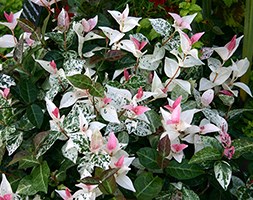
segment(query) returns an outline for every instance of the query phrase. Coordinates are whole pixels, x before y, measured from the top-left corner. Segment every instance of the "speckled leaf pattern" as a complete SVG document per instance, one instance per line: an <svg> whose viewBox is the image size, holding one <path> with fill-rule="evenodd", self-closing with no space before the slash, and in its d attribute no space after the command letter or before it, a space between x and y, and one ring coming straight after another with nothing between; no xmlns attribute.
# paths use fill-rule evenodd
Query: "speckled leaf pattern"
<svg viewBox="0 0 253 200"><path fill-rule="evenodd" d="M232 173L232 169L230 165L228 165L230 164L224 161L217 161L214 165L214 169L215 177L224 190L228 190L227 189L231 180Z"/></svg>
<svg viewBox="0 0 253 200"><path fill-rule="evenodd" d="M171 34L171 24L169 23L165 20L161 18L156 18L158 19L150 19L151 24L153 28L155 31L163 36L167 36Z"/></svg>

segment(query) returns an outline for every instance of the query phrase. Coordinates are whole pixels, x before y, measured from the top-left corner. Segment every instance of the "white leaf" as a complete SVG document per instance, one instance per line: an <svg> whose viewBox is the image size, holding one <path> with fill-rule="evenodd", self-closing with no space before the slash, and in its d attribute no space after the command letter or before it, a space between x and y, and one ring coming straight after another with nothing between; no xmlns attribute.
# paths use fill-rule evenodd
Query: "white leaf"
<svg viewBox="0 0 253 200"><path fill-rule="evenodd" d="M73 91L65 93L62 98L60 102L60 104L59 108L61 109L62 108L66 108L71 106L72 105L79 99L87 96L87 93L83 90L75 90L77 91Z"/></svg>
<svg viewBox="0 0 253 200"><path fill-rule="evenodd" d="M250 88L245 84L241 82L237 82L233 83L233 85L238 87L242 89L252 97L252 94Z"/></svg>
<svg viewBox="0 0 253 200"><path fill-rule="evenodd" d="M58 70L54 68L50 65L50 61L40 60L35 59L35 61L39 63L45 70L51 74L55 74L57 71Z"/></svg>
<svg viewBox="0 0 253 200"><path fill-rule="evenodd" d="M130 178L124 174L121 174L117 176L116 179L117 184L118 184L122 187L129 190L134 192L136 191Z"/></svg>
<svg viewBox="0 0 253 200"><path fill-rule="evenodd" d="M119 124L120 122L118 118L117 112L115 108L113 106L109 105L108 105L105 107L100 109L100 113L104 120L110 122L114 123L118 123Z"/></svg>
<svg viewBox="0 0 253 200"><path fill-rule="evenodd" d="M236 63L236 64L238 68L238 72L237 77L240 77L247 72L248 69L250 64L248 59L247 58L243 58L245 59L242 59L237 62Z"/></svg>
<svg viewBox="0 0 253 200"><path fill-rule="evenodd" d="M164 70L166 75L170 78L174 77L175 78L179 76L180 72L179 64L174 60L170 58L167 58L166 56L165 61Z"/></svg>
<svg viewBox="0 0 253 200"><path fill-rule="evenodd" d="M216 72L217 69L221 67L221 63L218 59L214 58L213 59L212 57L208 59L208 66L211 70L212 72Z"/></svg>
<svg viewBox="0 0 253 200"><path fill-rule="evenodd" d="M215 177L224 190L227 190L229 184L231 180L232 172L231 166L227 162L223 161L219 161L215 163L214 166Z"/></svg>
<svg viewBox="0 0 253 200"><path fill-rule="evenodd" d="M199 91L204 91L212 88L216 86L214 83L205 78L201 78L199 85Z"/></svg>
<svg viewBox="0 0 253 200"><path fill-rule="evenodd" d="M214 90L210 89L209 89L203 93L201 97L201 102L204 106L208 106L213 100L214 96Z"/></svg>
<svg viewBox="0 0 253 200"><path fill-rule="evenodd" d="M108 27L99 27L110 41L109 46L110 46L116 42L117 42L124 37L125 34L118 31L110 28Z"/></svg>
<svg viewBox="0 0 253 200"><path fill-rule="evenodd" d="M214 82L215 83L213 84L220 85L226 81L229 77L232 71L231 68L227 67L220 67L220 68L215 71L217 72L212 72L210 75L210 80Z"/></svg>
<svg viewBox="0 0 253 200"><path fill-rule="evenodd" d="M179 79L175 79L172 81L178 85L188 93L191 94L191 84L187 81Z"/></svg>
<svg viewBox="0 0 253 200"><path fill-rule="evenodd" d="M5 174L2 174L2 179L0 187L0 196L2 196L2 197L7 194L11 194L13 193L12 190L11 186L6 177Z"/></svg>
<svg viewBox="0 0 253 200"><path fill-rule="evenodd" d="M9 34L7 34L1 37L0 38L0 47L3 48L10 48L15 47L17 39L11 35Z"/></svg>
<svg viewBox="0 0 253 200"><path fill-rule="evenodd" d="M87 41L97 39L103 39L105 38L101 36L91 31L92 32L88 32L83 39L83 41Z"/></svg>

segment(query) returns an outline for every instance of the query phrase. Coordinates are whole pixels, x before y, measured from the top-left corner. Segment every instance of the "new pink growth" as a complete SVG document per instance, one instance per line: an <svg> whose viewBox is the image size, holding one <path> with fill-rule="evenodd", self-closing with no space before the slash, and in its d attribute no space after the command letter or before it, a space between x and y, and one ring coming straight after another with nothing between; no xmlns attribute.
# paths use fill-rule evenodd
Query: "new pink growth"
<svg viewBox="0 0 253 200"><path fill-rule="evenodd" d="M129 81L130 77L128 70L124 68L124 77L126 81Z"/></svg>
<svg viewBox="0 0 253 200"><path fill-rule="evenodd" d="M67 200L72 197L72 196L69 189L67 187L65 190L66 197L65 200Z"/></svg>
<svg viewBox="0 0 253 200"><path fill-rule="evenodd" d="M230 160L233 156L235 152L235 150L234 146L232 146L228 148L225 148L223 154Z"/></svg>
<svg viewBox="0 0 253 200"><path fill-rule="evenodd" d="M199 41L199 40L202 36L204 33L205 32L202 32L194 34L190 39L191 43L191 45L192 45L198 41Z"/></svg>
<svg viewBox="0 0 253 200"><path fill-rule="evenodd" d="M178 124L180 122L180 118L181 110L180 104L178 104L176 108L172 111L171 115L171 119L167 120L166 123L166 124L170 125L171 124Z"/></svg>
<svg viewBox="0 0 253 200"><path fill-rule="evenodd" d="M182 151L189 146L185 144L172 144L171 147L172 151L175 151L173 152L178 153Z"/></svg>
<svg viewBox="0 0 253 200"><path fill-rule="evenodd" d="M181 103L182 97L183 96L179 96L173 103L172 106L168 105L163 106L171 112Z"/></svg>
<svg viewBox="0 0 253 200"><path fill-rule="evenodd" d="M133 112L134 112L134 114L138 116L141 115L147 111L151 110L150 109L150 108L143 106L139 106L127 105L125 106L124 107L124 108L129 110Z"/></svg>
<svg viewBox="0 0 253 200"><path fill-rule="evenodd" d="M5 194L4 196L0 197L0 200L12 200L12 194Z"/></svg>
<svg viewBox="0 0 253 200"><path fill-rule="evenodd" d="M7 22L12 23L14 19L14 14L12 12L9 14L7 14L4 10L4 15L7 21Z"/></svg>
<svg viewBox="0 0 253 200"><path fill-rule="evenodd" d="M118 140L115 135L114 132L111 132L109 135L108 141L107 144L107 148L109 152L111 152L116 148L118 144Z"/></svg>
<svg viewBox="0 0 253 200"><path fill-rule="evenodd" d="M141 42L136 39L137 38L131 37L130 38L130 39L134 44L137 50L141 50L140 51L146 46L147 42L148 41L141 41Z"/></svg>
<svg viewBox="0 0 253 200"><path fill-rule="evenodd" d="M54 60L53 59L50 63L50 65L55 73L57 72L57 66Z"/></svg>
<svg viewBox="0 0 253 200"><path fill-rule="evenodd" d="M222 132L220 135L220 137L222 144L224 148L229 148L231 145L231 138L229 134L225 132Z"/></svg>
<svg viewBox="0 0 253 200"><path fill-rule="evenodd" d="M0 93L4 99L7 99L10 92L10 89L9 88L5 88L5 89L2 90L4 91L0 90Z"/></svg>
<svg viewBox="0 0 253 200"><path fill-rule="evenodd" d="M102 100L104 104L108 104L113 100L110 98L104 97Z"/></svg>
<svg viewBox="0 0 253 200"><path fill-rule="evenodd" d="M69 28L70 23L70 19L67 11L63 10L65 9L63 7L62 10L58 16L57 19L57 27L59 30L64 32L68 30Z"/></svg>
<svg viewBox="0 0 253 200"><path fill-rule="evenodd" d="M124 155L122 155L118 160L118 161L113 164L118 168L121 168L123 166L124 160Z"/></svg>
<svg viewBox="0 0 253 200"><path fill-rule="evenodd" d="M84 19L82 19L82 22L81 22L83 26L83 31L87 33L91 31L93 29L94 29L97 23L97 16L88 20Z"/></svg>
<svg viewBox="0 0 253 200"><path fill-rule="evenodd" d="M233 93L227 90L221 90L220 93L228 96L234 96Z"/></svg>
<svg viewBox="0 0 253 200"><path fill-rule="evenodd" d="M59 113L59 109L57 108L55 108L52 112L53 115L57 118L61 117L60 116Z"/></svg>
<svg viewBox="0 0 253 200"><path fill-rule="evenodd" d="M229 51L230 52L235 48L236 44L236 35L234 35L230 42L225 45L225 46Z"/></svg>
<svg viewBox="0 0 253 200"><path fill-rule="evenodd" d="M137 95L136 94L137 99L139 99L143 97L143 90L141 86L138 90Z"/></svg>

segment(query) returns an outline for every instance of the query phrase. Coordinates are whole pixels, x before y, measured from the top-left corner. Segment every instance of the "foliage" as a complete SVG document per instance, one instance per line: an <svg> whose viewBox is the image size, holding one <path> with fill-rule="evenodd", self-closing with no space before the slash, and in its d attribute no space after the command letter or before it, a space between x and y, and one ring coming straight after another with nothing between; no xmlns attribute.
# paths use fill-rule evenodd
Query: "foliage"
<svg viewBox="0 0 253 200"><path fill-rule="evenodd" d="M243 36L234 36L226 45L219 47L204 47L200 40L204 32L194 33L193 21L202 21L201 10L196 1L174 2L179 3L180 15L170 11L168 20L157 14L152 8L154 1L147 4L147 16L136 15L144 12L141 6L132 9L132 4L117 7L115 2L111 2L113 8L105 12L98 9L83 9L91 3L87 1L68 1L73 10L67 8L66 2L45 1L40 3L46 16L38 27L25 20L19 20L19 26L25 31L20 36L14 33L19 13L6 17L8 24L1 23L11 30L12 35L1 35L0 45L14 50L12 56L3 62L0 80L0 156L2 179L0 191L0 198L9 199L122 199L215 199L248 199L252 193L252 158L253 140L238 134L234 126L238 117L250 110L239 107L238 93L240 88L252 97L251 89L239 79L247 70L249 66L248 58L233 57ZM109 5L102 1L93 1L96 6ZM231 7L235 1L222 1L226 6ZM158 9L166 9L167 4L163 3ZM56 12L50 12L53 7ZM139 2L144 6L144 1ZM84 17L78 12L83 12Z"/></svg>

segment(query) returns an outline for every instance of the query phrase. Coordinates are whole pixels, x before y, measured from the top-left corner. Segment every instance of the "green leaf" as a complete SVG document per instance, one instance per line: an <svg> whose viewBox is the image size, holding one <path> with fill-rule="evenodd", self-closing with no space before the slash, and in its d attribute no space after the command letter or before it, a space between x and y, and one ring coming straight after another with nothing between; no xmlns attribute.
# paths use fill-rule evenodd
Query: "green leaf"
<svg viewBox="0 0 253 200"><path fill-rule="evenodd" d="M244 112L252 112L253 110L253 109L232 109L234 110L230 110L228 113L228 118L229 120L234 117L243 113Z"/></svg>
<svg viewBox="0 0 253 200"><path fill-rule="evenodd" d="M223 0L223 1L227 7L229 7L233 4L234 0Z"/></svg>
<svg viewBox="0 0 253 200"><path fill-rule="evenodd" d="M114 176L111 176L105 180L98 186L102 193L105 194L112 194L116 191L117 187L116 181Z"/></svg>
<svg viewBox="0 0 253 200"><path fill-rule="evenodd" d="M188 161L189 160L184 160L180 163L174 160L173 160L171 161L170 161L169 165L166 169L165 172L169 174L171 176L178 179L179 180L185 180L194 178L200 175L205 173L203 169L197 165L193 164L189 164Z"/></svg>
<svg viewBox="0 0 253 200"><path fill-rule="evenodd" d="M21 98L22 98L25 103L30 103L34 102L37 98L38 91L37 90L36 86L33 84L28 80L21 80L20 83L19 89Z"/></svg>
<svg viewBox="0 0 253 200"><path fill-rule="evenodd" d="M189 162L189 164L194 164L194 163L198 164L206 161L218 160L221 159L222 155L221 152L220 152L216 149L211 147L207 147L199 151L193 155Z"/></svg>
<svg viewBox="0 0 253 200"><path fill-rule="evenodd" d="M104 97L104 89L102 85L100 83L96 82L95 82L93 86L91 86L90 90L89 88L89 92L92 96L99 97Z"/></svg>
<svg viewBox="0 0 253 200"><path fill-rule="evenodd" d="M48 22L50 18L51 14L50 12L43 22L42 31L41 30L42 34L43 39L44 38L48 23Z"/></svg>
<svg viewBox="0 0 253 200"><path fill-rule="evenodd" d="M41 107L36 104L31 104L33 105L30 105L27 109L26 113L28 118L30 122L38 128L40 128L43 122L44 115L42 110Z"/></svg>
<svg viewBox="0 0 253 200"><path fill-rule="evenodd" d="M63 161L56 175L57 180L60 182L64 181L66 178L66 174L67 170L75 165L73 162L68 159L67 159Z"/></svg>
<svg viewBox="0 0 253 200"><path fill-rule="evenodd" d="M253 141L251 141L247 139L235 139L234 141L233 139L232 146L236 147L235 148L235 153L232 158L234 159L238 158L242 155L246 153L252 152L253 150Z"/></svg>
<svg viewBox="0 0 253 200"><path fill-rule="evenodd" d="M134 184L136 191L135 195L138 200L150 200L157 196L160 192L162 188L163 184L163 183L162 179L157 176L155 177L152 176L154 175L150 172L144 172L138 176L134 182Z"/></svg>
<svg viewBox="0 0 253 200"><path fill-rule="evenodd" d="M19 161L19 165L18 169L25 169L39 165L41 163L32 155L28 156L27 156L23 158L23 159Z"/></svg>
<svg viewBox="0 0 253 200"><path fill-rule="evenodd" d="M182 193L183 195L182 200L199 200L200 199L198 195L192 190L187 189L184 187L183 186Z"/></svg>
<svg viewBox="0 0 253 200"><path fill-rule="evenodd" d="M100 182L101 181L97 178L91 177L87 177L85 178L80 180L80 182L88 185L98 185Z"/></svg>
<svg viewBox="0 0 253 200"><path fill-rule="evenodd" d="M227 190L229 184L231 180L232 174L232 169L228 162L222 161L217 161L219 162L215 162L214 167L214 171L216 180L217 180L224 190Z"/></svg>
<svg viewBox="0 0 253 200"><path fill-rule="evenodd" d="M46 161L45 160L42 164L36 167L32 170L31 174L23 178L20 182L17 189L17 193L27 195L33 195L39 192L42 192L47 193L48 185L48 179L50 174L50 170L48 166Z"/></svg>
<svg viewBox="0 0 253 200"><path fill-rule="evenodd" d="M37 191L33 188L32 177L30 176L25 176L19 183L16 193L26 195L33 195L37 193Z"/></svg>
<svg viewBox="0 0 253 200"><path fill-rule="evenodd" d="M138 150L137 154L139 158L140 163L145 167L149 169L157 169L159 168L157 162L157 158L158 154L156 150L148 147L145 147Z"/></svg>
<svg viewBox="0 0 253 200"><path fill-rule="evenodd" d="M33 182L33 187L37 192L41 191L42 192L47 193L48 185L48 179L50 174L50 170L46 161L45 160L42 164L33 169L31 174L33 178L32 180Z"/></svg>
<svg viewBox="0 0 253 200"><path fill-rule="evenodd" d="M75 74L77 75L69 76L67 78L71 83L74 86L81 89L88 89L92 88L92 81L88 76L81 74Z"/></svg>

